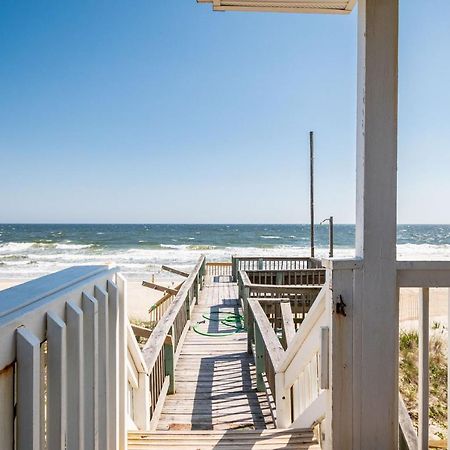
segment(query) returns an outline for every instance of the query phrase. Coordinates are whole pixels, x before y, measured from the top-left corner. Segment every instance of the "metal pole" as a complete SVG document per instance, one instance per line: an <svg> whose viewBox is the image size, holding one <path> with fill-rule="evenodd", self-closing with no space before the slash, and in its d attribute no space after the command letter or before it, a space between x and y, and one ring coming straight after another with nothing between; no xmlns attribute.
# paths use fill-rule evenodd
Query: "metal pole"
<svg viewBox="0 0 450 450"><path fill-rule="evenodd" d="M334 253L334 227L333 216L330 216L329 221L329 257L332 258Z"/></svg>
<svg viewBox="0 0 450 450"><path fill-rule="evenodd" d="M310 239L311 255L312 259L315 255L314 240L314 136L313 131L310 131L310 224L311 222L310 231Z"/></svg>

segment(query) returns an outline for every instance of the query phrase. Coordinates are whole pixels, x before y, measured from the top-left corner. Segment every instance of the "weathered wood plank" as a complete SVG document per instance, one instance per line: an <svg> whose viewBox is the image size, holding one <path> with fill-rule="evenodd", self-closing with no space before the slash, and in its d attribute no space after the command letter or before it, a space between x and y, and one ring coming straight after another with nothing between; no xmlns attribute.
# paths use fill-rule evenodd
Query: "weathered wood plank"
<svg viewBox="0 0 450 450"><path fill-rule="evenodd" d="M176 295L178 292L177 290L150 282L144 281L142 282L142 286L150 288L161 292L168 293L172 295Z"/></svg>
<svg viewBox="0 0 450 450"><path fill-rule="evenodd" d="M282 321L284 338L287 348L294 338L295 334L295 327L294 323L292 310L290 302L285 301L280 303L280 305L282 316Z"/></svg>
<svg viewBox="0 0 450 450"><path fill-rule="evenodd" d="M187 278L189 275L189 273L182 271L178 269L172 268L168 266L164 265L161 266L162 270L168 271L168 272L182 276Z"/></svg>

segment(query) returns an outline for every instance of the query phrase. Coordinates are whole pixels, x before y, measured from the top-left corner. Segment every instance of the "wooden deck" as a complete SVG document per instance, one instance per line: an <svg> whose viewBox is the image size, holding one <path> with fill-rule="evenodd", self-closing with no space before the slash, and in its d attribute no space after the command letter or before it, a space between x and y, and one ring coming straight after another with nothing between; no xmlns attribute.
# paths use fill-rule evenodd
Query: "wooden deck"
<svg viewBox="0 0 450 450"><path fill-rule="evenodd" d="M237 284L230 282L229 277L207 277L206 283L191 319L192 326L188 332L176 368L176 394L168 395L165 401L158 426L158 430L223 430L237 429L258 430L275 427L265 393L257 392L253 357L247 353L247 335L245 331L233 332L234 329L217 321L204 319L203 315L218 317L217 313L227 313L242 314L237 297ZM218 333L222 336L202 336L193 329L196 324L199 330L211 333Z"/></svg>

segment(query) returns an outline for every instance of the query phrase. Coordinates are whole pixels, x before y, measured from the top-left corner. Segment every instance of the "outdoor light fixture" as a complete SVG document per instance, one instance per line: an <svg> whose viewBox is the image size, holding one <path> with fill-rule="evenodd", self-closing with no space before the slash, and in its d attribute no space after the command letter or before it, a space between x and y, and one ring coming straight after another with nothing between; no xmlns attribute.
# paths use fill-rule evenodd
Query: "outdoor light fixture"
<svg viewBox="0 0 450 450"><path fill-rule="evenodd" d="M303 13L317 13L340 14L347 14L351 12L357 0L336 1L328 0L248 0L197 0L198 3L211 3L213 6L213 10L220 11L249 11Z"/></svg>

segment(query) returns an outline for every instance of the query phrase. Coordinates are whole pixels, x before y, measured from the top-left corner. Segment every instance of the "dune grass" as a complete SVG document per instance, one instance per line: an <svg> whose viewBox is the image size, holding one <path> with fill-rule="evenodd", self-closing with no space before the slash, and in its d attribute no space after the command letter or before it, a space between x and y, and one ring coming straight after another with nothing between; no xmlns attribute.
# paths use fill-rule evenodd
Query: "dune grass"
<svg viewBox="0 0 450 450"><path fill-rule="evenodd" d="M446 337L447 331L443 325L434 322L430 335L430 350L429 354L430 362L430 410L429 414L430 426L430 435L440 439L446 439L447 437L447 377ZM419 338L417 330L400 332L400 373L399 371L400 390L411 418L416 429L418 426L418 350Z"/></svg>

